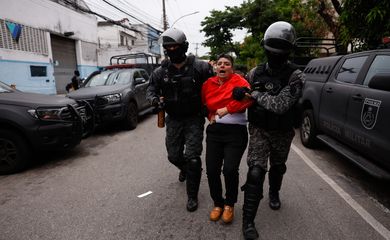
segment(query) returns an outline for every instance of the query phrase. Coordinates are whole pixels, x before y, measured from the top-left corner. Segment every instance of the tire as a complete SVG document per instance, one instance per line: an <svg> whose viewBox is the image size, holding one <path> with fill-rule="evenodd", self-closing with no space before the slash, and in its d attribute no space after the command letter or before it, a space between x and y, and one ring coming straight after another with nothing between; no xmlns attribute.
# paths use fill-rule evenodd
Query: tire
<svg viewBox="0 0 390 240"><path fill-rule="evenodd" d="M300 135L301 143L306 147L310 148L314 148L317 146L318 142L316 136L318 132L315 125L314 118L313 110L311 109L305 109L302 115L302 121L300 129Z"/></svg>
<svg viewBox="0 0 390 240"><path fill-rule="evenodd" d="M137 127L138 121L138 110L137 105L133 102L129 102L127 109L126 115L123 123L124 129L129 130L135 129Z"/></svg>
<svg viewBox="0 0 390 240"><path fill-rule="evenodd" d="M31 149L23 138L18 133L8 130L0 129L0 173L1 175L5 174L9 174L18 172L24 169L27 165L29 159L31 155Z"/></svg>

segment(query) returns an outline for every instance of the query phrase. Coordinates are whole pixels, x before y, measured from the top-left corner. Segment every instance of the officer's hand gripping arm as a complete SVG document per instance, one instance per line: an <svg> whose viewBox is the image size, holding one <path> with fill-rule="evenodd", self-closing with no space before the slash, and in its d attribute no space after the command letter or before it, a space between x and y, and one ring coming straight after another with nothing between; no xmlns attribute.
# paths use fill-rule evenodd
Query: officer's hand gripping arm
<svg viewBox="0 0 390 240"><path fill-rule="evenodd" d="M302 94L302 88L304 79L304 75L300 70L296 70L290 77L289 84L282 89L279 94L274 96L264 92L252 91L251 95L259 105L263 107L268 110L277 114L282 114L289 110L298 100Z"/></svg>

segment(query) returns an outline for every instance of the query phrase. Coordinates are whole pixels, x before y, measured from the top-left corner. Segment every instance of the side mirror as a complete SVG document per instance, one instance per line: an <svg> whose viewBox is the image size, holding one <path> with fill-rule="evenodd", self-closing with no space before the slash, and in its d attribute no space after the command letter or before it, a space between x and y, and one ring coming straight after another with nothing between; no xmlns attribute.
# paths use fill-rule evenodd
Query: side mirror
<svg viewBox="0 0 390 240"><path fill-rule="evenodd" d="M143 78L135 78L135 85L141 84L146 82L147 81Z"/></svg>
<svg viewBox="0 0 390 240"><path fill-rule="evenodd" d="M374 89L382 90L386 91L390 91L390 74L388 73L376 73L371 79L368 84L368 87Z"/></svg>

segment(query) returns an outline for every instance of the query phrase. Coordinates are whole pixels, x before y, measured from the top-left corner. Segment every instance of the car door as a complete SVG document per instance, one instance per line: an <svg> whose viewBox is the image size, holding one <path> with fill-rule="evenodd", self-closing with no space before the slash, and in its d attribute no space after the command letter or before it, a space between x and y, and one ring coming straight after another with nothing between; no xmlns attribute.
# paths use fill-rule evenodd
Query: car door
<svg viewBox="0 0 390 240"><path fill-rule="evenodd" d="M144 109L147 107L146 94L147 85L148 85L147 81L141 73L141 70L137 70L139 69L135 70L133 74L133 78L135 93L135 97L137 101L138 105L140 109Z"/></svg>
<svg viewBox="0 0 390 240"><path fill-rule="evenodd" d="M369 87L369 82L375 74L388 74L390 77L390 51L386 54L382 53L375 54L366 75L362 76L360 83L354 88L349 100L349 106L347 111L346 130L345 134L349 141L353 143L354 147L366 155L378 161L382 164L390 168L390 162L389 158L390 154L390 124L390 91L375 89Z"/></svg>
<svg viewBox="0 0 390 240"><path fill-rule="evenodd" d="M329 81L325 83L321 93L321 97L319 115L319 120L320 128L326 133L338 139L343 138L344 127L347 114L346 115L350 94L351 96L351 88L353 88L363 65L367 58L367 56L359 56L355 57L350 57L339 63L336 67L336 71L330 76Z"/></svg>

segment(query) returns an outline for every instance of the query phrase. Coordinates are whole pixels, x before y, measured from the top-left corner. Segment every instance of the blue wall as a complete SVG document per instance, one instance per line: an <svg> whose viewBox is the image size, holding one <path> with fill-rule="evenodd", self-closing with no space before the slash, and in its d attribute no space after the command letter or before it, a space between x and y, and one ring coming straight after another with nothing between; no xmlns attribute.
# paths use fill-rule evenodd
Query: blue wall
<svg viewBox="0 0 390 240"><path fill-rule="evenodd" d="M15 61L11 60L0 60L0 80L8 85L15 84L17 89L22 91L29 92L48 94L56 94L56 90L53 65L49 63L41 62ZM99 69L96 66L78 65L77 67L80 72L80 77L85 78L91 73ZM39 66L46 67L46 76L38 77L32 77L31 75L30 66Z"/></svg>
<svg viewBox="0 0 390 240"><path fill-rule="evenodd" d="M56 94L55 82L53 74L53 68L52 64L43 62L32 62L22 61L4 60L0 60L0 81L4 82L10 85L15 84L17 89L22 91L49 94ZM46 76L38 77L32 77L31 75L30 66L41 66L46 67Z"/></svg>
<svg viewBox="0 0 390 240"><path fill-rule="evenodd" d="M80 73L80 77L82 78L86 78L92 73L95 71L99 70L100 69L96 66L80 65L78 65L77 68L78 69Z"/></svg>

